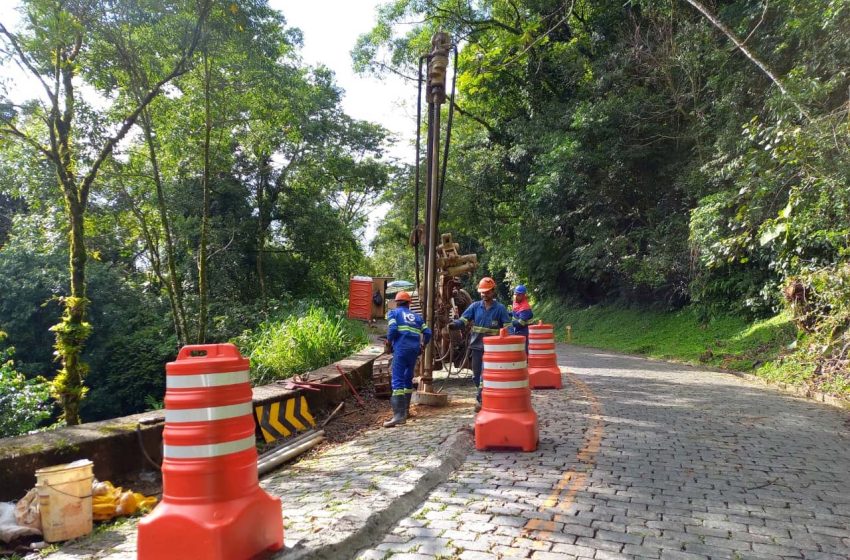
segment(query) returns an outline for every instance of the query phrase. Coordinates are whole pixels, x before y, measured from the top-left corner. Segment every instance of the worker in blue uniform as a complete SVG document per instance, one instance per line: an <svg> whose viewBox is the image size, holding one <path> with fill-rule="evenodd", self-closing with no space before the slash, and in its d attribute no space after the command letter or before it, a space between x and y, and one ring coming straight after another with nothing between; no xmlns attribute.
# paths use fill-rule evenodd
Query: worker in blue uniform
<svg viewBox="0 0 850 560"><path fill-rule="evenodd" d="M484 337L498 335L500 329L506 325L511 323L511 319L505 306L496 300L496 283L491 277L484 277L479 282L478 291L482 299L471 304L464 312L461 317L448 325L449 330L463 328L471 322L472 326L469 347L471 367L473 372L473 381L478 389L476 411L480 410L481 404L481 379L483 363L484 345Z"/></svg>
<svg viewBox="0 0 850 560"><path fill-rule="evenodd" d="M514 301L511 313L512 321L511 334L524 336L526 340L525 343L526 355L528 352L529 338L529 325L532 321L533 317L533 312L527 299L527 288L523 285L518 285L514 291Z"/></svg>
<svg viewBox="0 0 850 560"><path fill-rule="evenodd" d="M389 311L387 315L388 327L387 339L392 344L393 350L392 373L391 385L392 391L390 400L393 413L393 418L383 423L383 427L392 427L406 423L413 390L413 380L415 364L423 346L429 343L432 333L420 314L412 312L409 308L411 297L407 291L400 291L395 298L397 308Z"/></svg>

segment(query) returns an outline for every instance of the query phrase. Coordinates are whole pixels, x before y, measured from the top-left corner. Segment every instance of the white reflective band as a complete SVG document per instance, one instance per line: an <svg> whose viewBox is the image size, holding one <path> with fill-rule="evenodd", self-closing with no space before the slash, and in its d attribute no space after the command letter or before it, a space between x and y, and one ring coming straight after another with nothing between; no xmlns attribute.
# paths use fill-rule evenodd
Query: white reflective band
<svg viewBox="0 0 850 560"><path fill-rule="evenodd" d="M525 344L487 344L485 341L485 352L501 352L516 351L525 350Z"/></svg>
<svg viewBox="0 0 850 560"><path fill-rule="evenodd" d="M232 418L252 414L251 401L237 404L217 407L212 407L189 409L166 410L165 417L166 423L198 422L220 420Z"/></svg>
<svg viewBox="0 0 850 560"><path fill-rule="evenodd" d="M530 348L528 352L529 355L542 355L547 354L552 355L556 354L554 349L542 350L532 349Z"/></svg>
<svg viewBox="0 0 850 560"><path fill-rule="evenodd" d="M214 387L238 384L249 382L249 372L246 370L234 372L206 374L188 375L168 375L166 378L166 388L172 389Z"/></svg>
<svg viewBox="0 0 850 560"><path fill-rule="evenodd" d="M553 328L542 328L534 327L532 324L531 329L533 329L533 334L548 334L553 332Z"/></svg>
<svg viewBox="0 0 850 560"><path fill-rule="evenodd" d="M526 379L519 381L491 381L485 379L483 382L483 388L500 389L507 389L524 388L529 386L529 381Z"/></svg>
<svg viewBox="0 0 850 560"><path fill-rule="evenodd" d="M530 344L553 344L555 343L554 339L532 339L534 338L530 339Z"/></svg>
<svg viewBox="0 0 850 560"><path fill-rule="evenodd" d="M527 361L523 360L524 361L512 362L483 362L483 368L493 370L506 370L523 369L527 367Z"/></svg>
<svg viewBox="0 0 850 560"><path fill-rule="evenodd" d="M251 436L238 440L222 443L199 445L164 445L163 455L167 458L180 459L212 458L239 452L249 449L255 446L255 438L252 434Z"/></svg>

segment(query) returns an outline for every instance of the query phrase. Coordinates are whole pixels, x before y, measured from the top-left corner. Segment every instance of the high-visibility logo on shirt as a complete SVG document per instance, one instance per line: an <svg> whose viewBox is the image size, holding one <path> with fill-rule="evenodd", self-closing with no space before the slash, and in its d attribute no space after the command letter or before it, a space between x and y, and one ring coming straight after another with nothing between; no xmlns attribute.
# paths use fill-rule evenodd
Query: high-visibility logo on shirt
<svg viewBox="0 0 850 560"><path fill-rule="evenodd" d="M415 323L415 317L414 313L403 313L404 320L409 323Z"/></svg>

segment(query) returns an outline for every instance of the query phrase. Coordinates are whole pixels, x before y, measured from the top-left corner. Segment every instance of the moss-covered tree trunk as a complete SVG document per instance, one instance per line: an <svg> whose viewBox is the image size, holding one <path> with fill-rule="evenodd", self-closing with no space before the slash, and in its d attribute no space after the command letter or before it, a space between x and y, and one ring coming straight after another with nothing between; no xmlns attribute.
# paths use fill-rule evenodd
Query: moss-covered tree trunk
<svg viewBox="0 0 850 560"><path fill-rule="evenodd" d="M61 321L52 328L56 336L55 348L61 361L61 368L52 383L53 394L63 408L63 416L68 425L80 424L79 408L86 391L83 381L89 367L81 360L85 342L91 333L91 325L85 320L87 305L85 275L87 258L85 244L85 231L84 227L85 207L76 196L76 189L71 190L68 185L63 187L69 221L69 247L70 295L63 298L64 310Z"/></svg>

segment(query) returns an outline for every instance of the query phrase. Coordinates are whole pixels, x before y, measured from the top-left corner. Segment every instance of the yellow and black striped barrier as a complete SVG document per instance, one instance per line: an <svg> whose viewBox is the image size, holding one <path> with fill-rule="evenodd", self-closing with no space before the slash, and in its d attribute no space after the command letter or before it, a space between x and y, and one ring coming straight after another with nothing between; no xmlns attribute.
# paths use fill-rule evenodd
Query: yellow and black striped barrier
<svg viewBox="0 0 850 560"><path fill-rule="evenodd" d="M305 430L316 425L315 420L310 413L307 401L303 395L282 401L271 402L255 406L255 416L264 439L267 443L288 437L297 432Z"/></svg>

